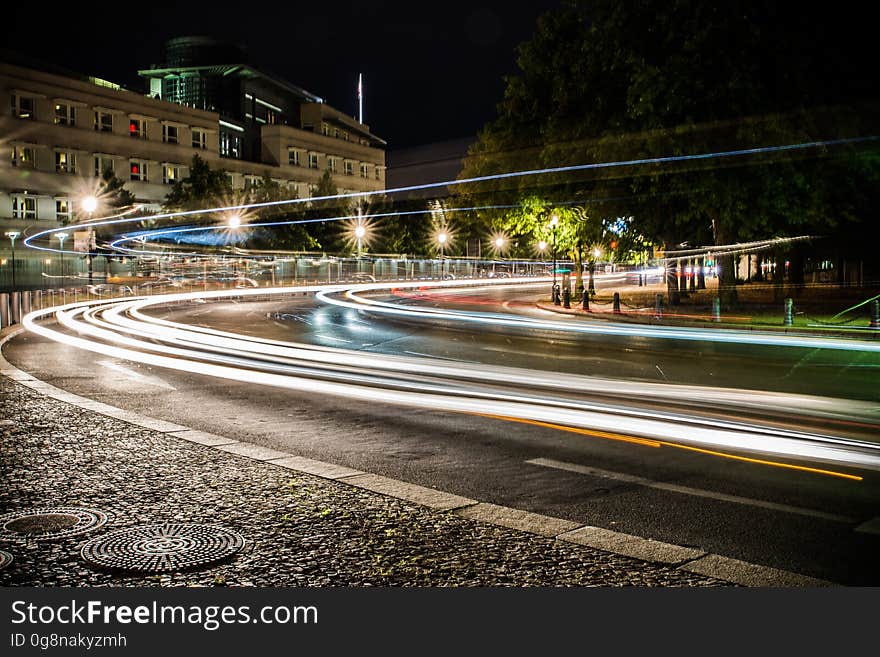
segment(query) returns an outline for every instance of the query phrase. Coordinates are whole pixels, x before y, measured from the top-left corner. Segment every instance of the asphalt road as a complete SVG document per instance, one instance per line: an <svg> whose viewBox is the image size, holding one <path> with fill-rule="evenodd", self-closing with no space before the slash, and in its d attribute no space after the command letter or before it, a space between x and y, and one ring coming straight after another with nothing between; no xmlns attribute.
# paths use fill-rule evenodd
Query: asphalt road
<svg viewBox="0 0 880 657"><path fill-rule="evenodd" d="M837 469L864 477L857 481L666 447L658 448L497 419L375 404L301 393L143 366L102 357L30 335L16 337L3 351L13 364L64 389L158 418L478 499L707 550L723 555L851 585L880 585L880 535L855 529L880 515L880 473L848 467ZM778 391L880 402L877 381L880 359L860 353L684 342L638 338L578 337L453 328L439 323L399 323L349 310L316 305L311 297L270 303L213 303L180 307L159 314L170 319L256 336L404 356L422 356L662 383L680 383ZM711 416L758 417L767 422L864 439L877 438L876 418L853 418L852 422L781 415L772 408L730 411L702 403L695 409L683 398L682 406ZM438 298L395 298L396 302L533 313L534 289L458 292ZM604 396L601 389L578 391L584 398Z"/></svg>

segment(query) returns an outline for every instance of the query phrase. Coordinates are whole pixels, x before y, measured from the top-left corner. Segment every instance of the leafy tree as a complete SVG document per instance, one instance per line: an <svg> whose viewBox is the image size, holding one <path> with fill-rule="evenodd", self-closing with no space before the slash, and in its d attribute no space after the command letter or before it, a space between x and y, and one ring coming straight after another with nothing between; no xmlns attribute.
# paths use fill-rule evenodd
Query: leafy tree
<svg viewBox="0 0 880 657"><path fill-rule="evenodd" d="M847 224L873 229L869 198L877 200L876 148L790 151L707 159L705 153L791 144L874 134L877 110L858 102L876 97L867 46L850 34L852 17L840 22L821 9L803 5L793 14L783 2L706 4L695 0L651 0L639 3L595 0L573 1L541 18L533 37L518 48L519 74L509 77L496 119L482 130L467 159L462 177L591 163L606 164L595 169L480 182L462 189L470 201L540 196L550 203L576 202L607 227L619 217L631 217L630 233L671 249L708 240L720 245L748 238L790 235L806 230L828 235L840 230L840 193L854 179L866 184L856 203L844 203ZM722 257L720 288L725 305L736 303L733 259ZM632 167L620 162L677 155L681 160ZM670 302L677 301L674 258L668 262ZM489 224L499 217L485 216Z"/></svg>
<svg viewBox="0 0 880 657"><path fill-rule="evenodd" d="M198 155L194 155L191 162L188 176L175 182L167 196L164 204L166 209L174 211L202 209L212 207L232 196L232 187L226 172L221 169L212 169L208 163Z"/></svg>

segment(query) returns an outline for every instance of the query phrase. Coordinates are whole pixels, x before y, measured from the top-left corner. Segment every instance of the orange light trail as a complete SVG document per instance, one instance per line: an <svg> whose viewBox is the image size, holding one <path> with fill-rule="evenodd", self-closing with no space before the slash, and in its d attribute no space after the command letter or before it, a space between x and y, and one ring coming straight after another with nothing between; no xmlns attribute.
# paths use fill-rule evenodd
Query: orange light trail
<svg viewBox="0 0 880 657"><path fill-rule="evenodd" d="M581 428L507 416L477 413L472 414L495 419L543 427L573 433L658 448L664 446L682 449L708 455L746 462L830 476L856 481L862 481L863 477L840 472L762 459L753 458L712 450L694 447L673 442L639 438L631 436Z"/></svg>

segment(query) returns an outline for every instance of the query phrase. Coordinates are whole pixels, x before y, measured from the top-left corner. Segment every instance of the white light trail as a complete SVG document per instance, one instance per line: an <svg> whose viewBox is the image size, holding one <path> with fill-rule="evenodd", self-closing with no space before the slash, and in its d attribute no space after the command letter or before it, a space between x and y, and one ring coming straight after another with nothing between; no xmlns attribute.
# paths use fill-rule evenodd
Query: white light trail
<svg viewBox="0 0 880 657"><path fill-rule="evenodd" d="M880 444L685 414L586 401L576 391L595 389L598 382L604 395L613 391L631 397L642 394L680 400L684 388L693 399L765 408L772 403L799 413L857 413L867 418L873 410L873 405L794 395L756 393L745 391L635 383L475 364L455 363L427 358L390 357L373 353L261 339L172 322L148 316L142 311L152 306L203 299L274 296L291 292L287 288L170 294L144 298L79 303L32 312L23 319L25 328L44 337L109 357L181 371L284 388L310 394L325 394L363 401L402 405L440 411L498 416L627 434L700 446L785 456L880 469ZM363 292L384 287L374 284L355 286L316 286L296 289L329 294ZM487 281L447 281L430 287L487 286ZM68 333L39 322L54 315ZM403 288L425 287L425 282L407 282L395 286ZM441 311L432 308L427 315L435 318ZM488 285L511 285L509 280Z"/></svg>

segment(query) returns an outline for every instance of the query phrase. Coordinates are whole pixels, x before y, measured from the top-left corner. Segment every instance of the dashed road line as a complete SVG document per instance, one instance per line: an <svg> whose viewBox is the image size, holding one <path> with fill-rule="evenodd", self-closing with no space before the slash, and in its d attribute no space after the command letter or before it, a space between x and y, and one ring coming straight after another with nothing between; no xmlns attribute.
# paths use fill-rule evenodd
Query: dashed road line
<svg viewBox="0 0 880 657"><path fill-rule="evenodd" d="M857 519L842 515L751 498L744 497L653 480L623 473L613 472L583 465L542 458L538 458L525 461L529 464L577 473L595 477L615 480L660 490L762 508L843 523L852 524L856 523Z"/></svg>

